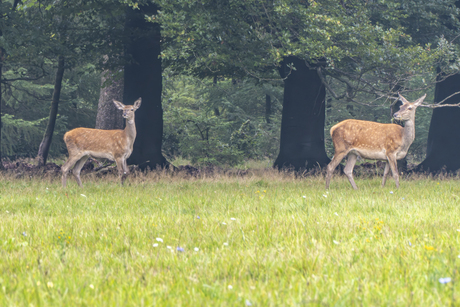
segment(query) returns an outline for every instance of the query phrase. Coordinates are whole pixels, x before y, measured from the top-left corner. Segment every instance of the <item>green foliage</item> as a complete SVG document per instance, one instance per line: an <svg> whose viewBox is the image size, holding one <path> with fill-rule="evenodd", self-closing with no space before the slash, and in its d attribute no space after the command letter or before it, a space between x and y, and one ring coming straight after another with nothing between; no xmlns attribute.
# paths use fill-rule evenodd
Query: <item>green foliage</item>
<svg viewBox="0 0 460 307"><path fill-rule="evenodd" d="M11 157L18 156L36 156L36 150L44 133L46 124L44 120L49 114L49 107L52 97L57 56L65 57L65 70L60 99L58 120L56 124L51 151L52 156L62 155L65 151L62 137L65 132L77 126L94 127L100 83L100 77L98 70L102 67L103 55L109 55L111 59L119 59L118 50L121 42L123 6L109 1L16 1L17 6L13 7L13 1L0 2L2 16L0 20L1 35L0 46L3 50L2 64L4 73L1 80L2 92L2 112L6 121L3 131L1 148L6 150L5 154Z"/></svg>
<svg viewBox="0 0 460 307"><path fill-rule="evenodd" d="M250 80L234 81L226 79L220 79L215 82L208 80L201 80L192 77L172 76L165 78L163 99L164 115L164 140L163 149L166 156L171 157L182 156L190 159L193 164L206 165L236 165L249 158L262 159L266 157L273 158L278 149L279 141L279 128L281 89L279 85L271 84L257 84ZM271 123L266 123L265 104L266 95L270 95L272 99Z"/></svg>
<svg viewBox="0 0 460 307"><path fill-rule="evenodd" d="M250 120L247 120L242 124L240 128L232 133L230 139L230 144L236 148L243 153L246 153L248 158L254 158L255 137L250 133Z"/></svg>
<svg viewBox="0 0 460 307"><path fill-rule="evenodd" d="M6 90L3 95L2 138L1 147L2 155L13 159L17 157L35 157L46 127L53 91L52 66L44 66L45 70L50 72L50 76L33 82L21 80L14 81L6 84ZM91 65L83 65L65 73L61 93L61 101L52 144L50 150L50 157L56 157L66 153L65 145L62 138L65 132L73 128L81 126L94 127L99 92L100 76ZM4 74L7 78L15 73L7 70Z"/></svg>
<svg viewBox="0 0 460 307"><path fill-rule="evenodd" d="M43 63L47 61L54 61L60 55L66 58L66 70L91 60L94 64L101 64L103 60L102 55L112 55L111 50L119 50L121 33L123 28L122 19L124 15L123 6L110 1L90 0L60 1L44 0L42 1L21 1L15 10L11 9L6 11L8 17L2 29L4 40L4 47L8 56L3 64L10 70L24 67L37 69L42 76Z"/></svg>
<svg viewBox="0 0 460 307"><path fill-rule="evenodd" d="M329 140L329 128L338 121L348 118L356 118L387 122L391 120L390 107L396 92L409 93L430 93L440 75L458 73L460 65L457 48L455 41L459 26L459 11L454 0L430 1L351 1L341 2L324 0L316 1L303 1L287 0L268 2L255 0L245 1L178 1L160 0L161 10L157 16L146 16L150 21L162 24L164 39L163 60L175 70L200 76L254 77L260 80L273 79L273 69L278 67L283 60L290 56L301 58L313 69L317 69L328 91L328 97L337 100L328 102L328 116L325 131L329 156L333 155L332 146ZM417 116L417 137L409 153L418 160L424 151L426 137L428 130L430 111L421 109Z"/></svg>
<svg viewBox="0 0 460 307"><path fill-rule="evenodd" d="M6 114L2 116L2 125L3 123L2 131L1 148L2 156L23 156L32 151L34 152L38 149L39 141L43 134L39 126L41 124L41 120L35 121L25 121L21 119L15 119L12 115Z"/></svg>
<svg viewBox="0 0 460 307"><path fill-rule="evenodd" d="M31 157L35 155L39 147L48 118L46 117L38 120L30 121L26 121L22 119L17 119L13 116L5 113L2 117L3 128L2 126L2 140L1 144L2 156L11 158L26 157ZM61 139L67 128L67 124L66 117L58 117L56 122L55 135ZM52 142L50 150L53 156L61 155L64 152L65 148L63 141Z"/></svg>
<svg viewBox="0 0 460 307"><path fill-rule="evenodd" d="M448 48L433 48L443 37L432 36L430 41L418 42L413 40L411 34L418 35L411 19L415 14L424 13L423 26L429 22L436 23L439 33L452 32L448 27L453 26L458 14L453 1L442 1L438 3L425 2L418 6L399 1L348 1L339 6L336 1L304 1L286 0L267 3L256 0L246 1L175 1L162 0L161 5L162 9L158 16L148 17L154 22L161 22L165 39L164 59L170 60L175 69L189 70L201 75L228 75L229 73L262 77L280 64L283 59L292 55L300 58L311 64L318 62L325 66L322 73L333 77L348 86L346 92L349 98L361 91L377 94L387 93L396 85L408 81L417 74L431 74L435 66L449 56ZM441 22L445 15L447 10L450 22ZM452 46L452 42L444 41L443 45Z"/></svg>
<svg viewBox="0 0 460 307"><path fill-rule="evenodd" d="M292 55L304 59L308 64L320 63L322 67L320 72L328 86L329 99L325 136L329 138L329 127L344 118L358 118L386 122L390 120L389 110L391 101L378 99L394 93L396 88L406 91L415 89L430 93L436 74L433 69L437 64L443 72L454 73L459 70L458 53L454 38L457 34L459 13L453 1L345 1L340 5L335 1L301 1L287 0L267 2L257 0L241 1L176 1L162 0L154 2L162 7L158 16L146 16L150 21L161 23L164 37L162 59L171 68L164 73L165 154L170 158L182 156L197 164L238 164L247 159L273 159L278 150L282 92L282 82L277 79L276 69L284 58ZM60 115L51 155L64 154L62 138L64 132L78 126L93 127L100 82L98 74L105 54L111 60L105 65L115 67L122 65L120 51L125 3L135 9L152 2L126 0L115 3L108 1L34 1L23 1L13 10L13 1L1 1L0 46L5 49L2 101L4 123L2 148L8 156L34 156L49 111L56 55L65 55L67 64L59 111ZM428 128L430 111L420 109L417 114L417 137L411 149L413 155L421 156ZM267 122L265 114L265 95L272 97L271 121ZM198 75L202 80L194 79L189 75ZM215 78L216 83L203 77Z"/></svg>

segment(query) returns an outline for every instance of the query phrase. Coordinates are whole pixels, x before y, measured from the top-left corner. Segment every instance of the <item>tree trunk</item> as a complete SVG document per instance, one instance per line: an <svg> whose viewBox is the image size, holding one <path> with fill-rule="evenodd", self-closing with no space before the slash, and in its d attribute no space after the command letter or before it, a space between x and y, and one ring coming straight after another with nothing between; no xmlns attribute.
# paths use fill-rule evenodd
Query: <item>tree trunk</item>
<svg viewBox="0 0 460 307"><path fill-rule="evenodd" d="M137 164L141 169L163 167L169 164L168 163L161 152L163 131L163 112L161 103L162 83L162 72L160 54L160 43L161 39L160 32L160 25L146 22L144 16L155 14L157 10L156 5L151 4L147 6L143 6L138 10L127 8L126 14L127 18L125 26L126 34L129 38L126 48L125 56L130 57L130 62L125 66L124 75L124 96L123 103L130 104L140 97L142 98L142 104L139 110L136 114L136 122L137 136L134 144L133 151L128 161L129 164Z"/></svg>
<svg viewBox="0 0 460 307"><path fill-rule="evenodd" d="M115 79L112 72L109 70L105 70L101 76L101 85L103 86L108 83L106 87L101 87L96 120L95 128L107 130L116 129L123 129L124 125L124 120L122 116L122 112L115 107L113 100L117 100L125 103L123 100L123 87L124 85L123 78ZM128 103L134 102L132 101Z"/></svg>
<svg viewBox="0 0 460 307"><path fill-rule="evenodd" d="M324 168L330 161L325 151L324 136L325 112L325 88L316 70L308 68L304 61L296 57L286 57L283 62L280 69L280 74L284 81L284 92L279 155L274 164L275 168L292 168L297 171L308 170L319 166ZM292 63L295 69L290 69L287 65Z"/></svg>
<svg viewBox="0 0 460 307"><path fill-rule="evenodd" d="M444 169L449 172L460 169L460 160L457 155L460 151L460 117L460 107L444 107L434 109L431 120L428 137L427 146L427 152L425 160L414 169L417 171L427 171L431 173L435 173ZM441 101L454 93L460 91L460 74L455 74L436 84L434 101L437 102ZM460 95L456 95L446 100L444 104L453 104L458 103L460 99Z"/></svg>
<svg viewBox="0 0 460 307"><path fill-rule="evenodd" d="M220 116L220 111L218 107L216 107L218 106L214 107L214 112L215 116L218 116L216 117ZM217 87L217 76L214 76L213 79L213 86L216 87ZM233 82L233 78L232 80L232 84L234 84Z"/></svg>
<svg viewBox="0 0 460 307"><path fill-rule="evenodd" d="M55 126L57 116L58 112L58 107L60 96L64 71L64 62L65 64L64 56L60 55L58 58L58 65L56 73L53 95L48 124L42 141L39 147L37 158L38 166L43 166L46 164L49 151Z"/></svg>

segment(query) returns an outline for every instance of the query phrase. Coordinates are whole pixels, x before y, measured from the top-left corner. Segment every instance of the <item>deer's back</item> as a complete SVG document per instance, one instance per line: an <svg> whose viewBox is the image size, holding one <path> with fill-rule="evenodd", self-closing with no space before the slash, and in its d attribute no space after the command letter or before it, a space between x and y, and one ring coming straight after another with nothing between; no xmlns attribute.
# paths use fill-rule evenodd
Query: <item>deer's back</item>
<svg viewBox="0 0 460 307"><path fill-rule="evenodd" d="M388 151L394 151L398 149L402 142L403 129L401 126L394 124L386 124L368 121L350 119L341 122L332 127L330 131L336 150L339 149L346 149L355 148L359 149L372 150L376 149Z"/></svg>
<svg viewBox="0 0 460 307"><path fill-rule="evenodd" d="M86 128L77 128L67 132L63 137L69 152L75 150L82 151L86 151L93 156L97 156L97 153L116 153L123 149L128 147L127 141L125 135L124 130L105 130Z"/></svg>

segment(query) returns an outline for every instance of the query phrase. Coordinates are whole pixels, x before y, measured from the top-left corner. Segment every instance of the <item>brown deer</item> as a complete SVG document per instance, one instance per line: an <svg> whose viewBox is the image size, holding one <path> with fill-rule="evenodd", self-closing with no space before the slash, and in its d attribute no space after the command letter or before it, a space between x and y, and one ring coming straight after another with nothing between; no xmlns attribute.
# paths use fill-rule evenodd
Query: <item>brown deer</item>
<svg viewBox="0 0 460 307"><path fill-rule="evenodd" d="M66 179L69 169L73 167L73 173L79 186L82 186L80 175L81 170L86 161L90 157L114 160L116 163L120 180L122 185L126 176L129 172L126 161L133 151L133 145L136 137L135 116L135 111L141 106L141 97L132 105L127 105L115 100L113 101L116 107L123 111L123 116L126 120L126 126L124 130L119 129L115 130L105 130L85 128L77 128L67 132L64 136L64 140L66 144L69 154L69 158L62 167L62 185L66 188Z"/></svg>
<svg viewBox="0 0 460 307"><path fill-rule="evenodd" d="M415 112L417 107L421 105L425 98L426 94L412 103L406 100L403 96L398 93L400 99L403 103L399 111L394 114L394 118L404 122L404 127L394 124L385 124L367 121L350 119L341 122L332 127L330 131L335 150L335 154L332 160L327 167L326 182L326 189L328 189L334 170L344 157L348 155L347 162L344 169L344 172L353 188L358 189L353 178L353 170L358 156L368 159L379 160L383 160L387 162L385 166L382 184L384 187L390 168L398 189L399 187L399 176L396 161L402 159L406 156L408 150L415 138Z"/></svg>

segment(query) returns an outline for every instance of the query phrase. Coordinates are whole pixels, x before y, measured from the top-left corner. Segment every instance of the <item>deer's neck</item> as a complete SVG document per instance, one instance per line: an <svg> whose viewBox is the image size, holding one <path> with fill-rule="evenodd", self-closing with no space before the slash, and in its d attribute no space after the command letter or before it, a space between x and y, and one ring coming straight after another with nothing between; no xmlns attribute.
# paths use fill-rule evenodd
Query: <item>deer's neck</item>
<svg viewBox="0 0 460 307"><path fill-rule="evenodd" d="M415 138L415 125L414 118L412 118L404 123L403 134L403 138L402 151L407 152L408 149L414 140Z"/></svg>
<svg viewBox="0 0 460 307"><path fill-rule="evenodd" d="M126 125L124 131L128 138L131 145L133 144L136 137L136 130L134 117L131 119L126 119Z"/></svg>

